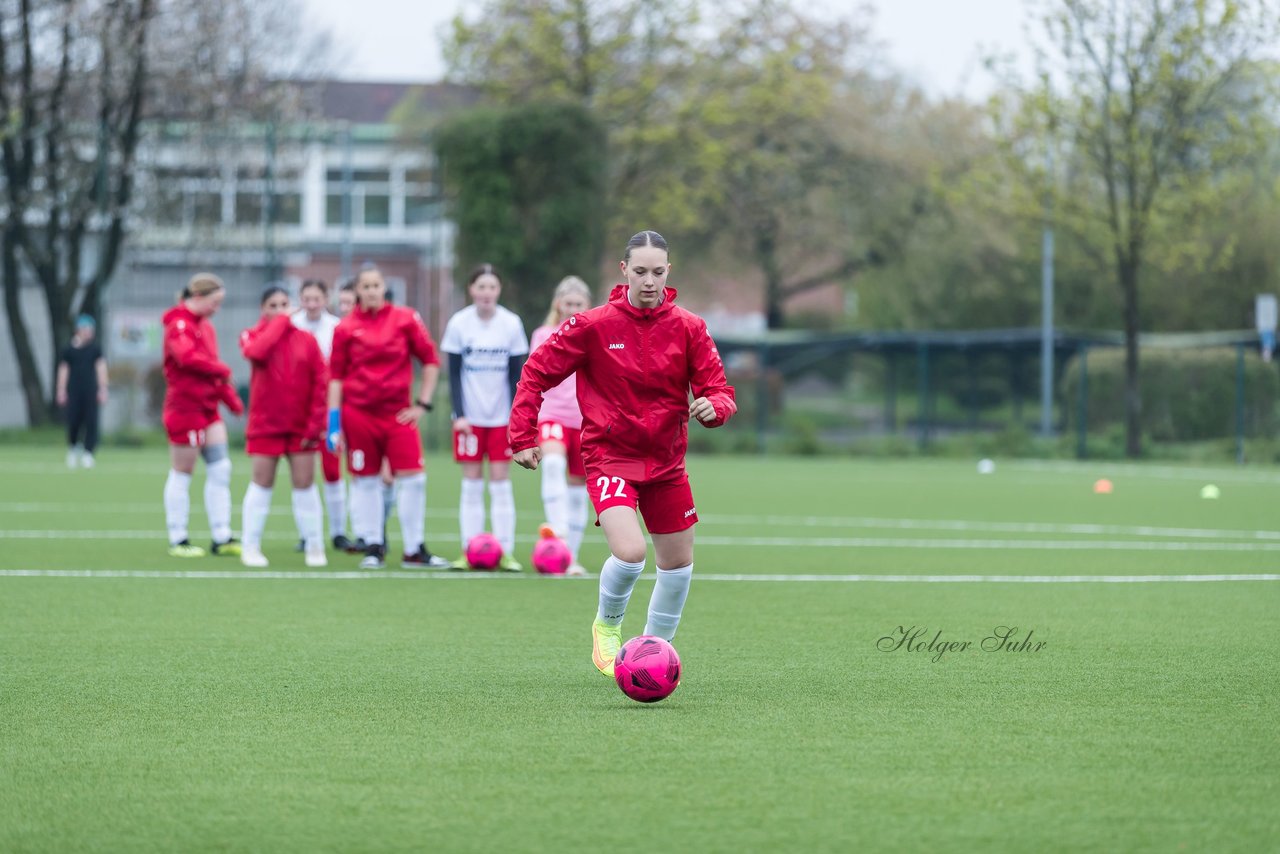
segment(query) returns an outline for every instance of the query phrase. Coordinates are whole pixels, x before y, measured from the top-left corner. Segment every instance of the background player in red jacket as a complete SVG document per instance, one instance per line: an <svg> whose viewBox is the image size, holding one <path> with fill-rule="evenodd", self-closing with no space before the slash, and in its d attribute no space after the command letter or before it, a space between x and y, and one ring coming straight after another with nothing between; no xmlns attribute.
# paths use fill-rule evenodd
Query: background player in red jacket
<svg viewBox="0 0 1280 854"><path fill-rule="evenodd" d="M327 565L323 540L320 496L314 482L316 455L325 437L327 368L315 337L295 326L290 318L288 292L280 286L269 286L263 294L260 323L240 334L240 348L252 367L246 449L251 458L252 476L242 506L243 565L262 568L269 564L261 549L261 539L270 507L278 460L283 455L289 460L293 490L292 504L295 520L304 544L306 566L318 567Z"/></svg>
<svg viewBox="0 0 1280 854"><path fill-rule="evenodd" d="M206 462L205 504L212 535L212 553L238 555L241 546L231 535L230 459L227 452L227 430L217 411L220 403L237 415L243 414L243 405L230 381L231 371L219 358L215 331L209 319L216 313L226 295L222 280L210 273L196 273L180 296L180 302L164 314L164 371L166 382L163 421L170 440L171 468L164 489L164 502L170 546L169 554L176 557L200 557L206 552L189 542L190 484L197 456L202 456Z"/></svg>
<svg viewBox="0 0 1280 854"><path fill-rule="evenodd" d="M550 339L535 351L523 369L509 425L515 462L529 469L537 468L542 454L538 446L537 416L542 394L576 371L578 398L583 417L582 444L588 490L611 552L600 573L598 614L593 626L593 662L604 673L612 676L627 602L646 560L646 544L636 511L643 517L653 540L658 571L644 633L671 639L677 628L691 580L696 512L684 463L690 417L709 427L722 426L736 411L733 387L728 385L719 355L702 318L675 305L676 291L665 286L670 267L667 244L660 234L648 230L631 237L621 267L626 283L615 287L607 304L569 318Z"/></svg>
<svg viewBox="0 0 1280 854"><path fill-rule="evenodd" d="M329 311L329 288L323 280L309 279L303 282L299 291L300 308L291 315L294 326L309 333L314 337L327 364L332 348L333 334L341 318ZM335 550L350 551L353 545L346 533L347 517L347 498L346 485L342 477L340 456L321 443L320 454L324 485L324 502L328 512L329 531ZM354 294L352 290L352 304L354 304Z"/></svg>
<svg viewBox="0 0 1280 854"><path fill-rule="evenodd" d="M418 421L430 409L439 374L439 361L435 346L418 312L386 302L386 285L378 268L370 266L360 272L356 284L359 306L341 322L335 331L330 367L328 444L332 449L343 443L347 452L348 469L353 476L351 510L354 533L368 544L361 568L376 569L384 565L386 549L383 540L384 513L379 474L384 459L388 459L396 480L398 512L404 547L401 566L412 568L446 568L450 563L428 551L424 537L425 497L426 485ZM412 359L422 362L422 382L416 399L411 398Z"/></svg>

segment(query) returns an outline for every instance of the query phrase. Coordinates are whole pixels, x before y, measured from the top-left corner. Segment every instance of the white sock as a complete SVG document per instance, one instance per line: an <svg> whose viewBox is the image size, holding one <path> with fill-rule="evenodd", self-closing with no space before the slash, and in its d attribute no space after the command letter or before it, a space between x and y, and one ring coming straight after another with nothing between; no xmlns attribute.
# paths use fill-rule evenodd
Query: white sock
<svg viewBox="0 0 1280 854"><path fill-rule="evenodd" d="M493 526L493 532L501 544L505 555L513 555L515 548L516 513L511 480L489 481L490 513Z"/></svg>
<svg viewBox="0 0 1280 854"><path fill-rule="evenodd" d="M396 478L397 490L396 499L401 530L404 554L415 554L424 544L424 526L426 485L427 481L424 471L414 474Z"/></svg>
<svg viewBox="0 0 1280 854"><path fill-rule="evenodd" d="M589 500L586 486L573 485L568 487L568 526L564 538L573 556L573 562L577 563L580 549L587 523Z"/></svg>
<svg viewBox="0 0 1280 854"><path fill-rule="evenodd" d="M387 540L386 529L395 506L396 495L395 488L395 480L390 483L382 482L381 486L382 490L382 515L381 542L385 545Z"/></svg>
<svg viewBox="0 0 1280 854"><path fill-rule="evenodd" d="M626 563L610 555L603 564L599 581L599 600L598 619L609 625L618 625L622 623L631 593L645 566L644 562L636 563Z"/></svg>
<svg viewBox="0 0 1280 854"><path fill-rule="evenodd" d="M563 455L551 454L542 458L539 467L542 472L541 493L546 521L559 537L567 536L569 521L568 488L566 475L567 461Z"/></svg>
<svg viewBox="0 0 1280 854"><path fill-rule="evenodd" d="M166 480L163 492L163 500L169 539L171 545L187 540L189 536L188 528L190 507L189 489L192 478L190 474L182 473L171 469Z"/></svg>
<svg viewBox="0 0 1280 854"><path fill-rule="evenodd" d="M248 486L242 504L242 538L244 547L260 549L262 536L270 509L273 492L272 487L263 487L251 481Z"/></svg>
<svg viewBox="0 0 1280 854"><path fill-rule="evenodd" d="M651 595L648 613L648 621L644 631L645 635L655 635L670 641L674 637L688 593L691 580L692 564L686 566L665 570L659 569L657 573L657 581Z"/></svg>
<svg viewBox="0 0 1280 854"><path fill-rule="evenodd" d="M328 513L330 536L345 535L347 522L347 498L345 481L340 480L333 483L325 482L324 487L324 498Z"/></svg>
<svg viewBox="0 0 1280 854"><path fill-rule="evenodd" d="M377 475L352 478L351 493L351 518L354 535L359 539L363 539L366 544L380 544L382 540L383 518L383 498L381 492L381 480Z"/></svg>
<svg viewBox="0 0 1280 854"><path fill-rule="evenodd" d="M459 517L462 547L465 551L470 539L484 531L485 510L484 499L484 481L480 479L474 479L464 478L461 483L461 491Z"/></svg>
<svg viewBox="0 0 1280 854"><path fill-rule="evenodd" d="M207 465L204 489L205 506L213 541L222 544L231 538L231 515L232 509L230 487L232 468L231 460L225 457Z"/></svg>
<svg viewBox="0 0 1280 854"><path fill-rule="evenodd" d="M300 536L306 542L306 547L314 549L322 546L323 540L322 515L321 501L318 488L314 484L306 489L292 489L292 506L294 517Z"/></svg>

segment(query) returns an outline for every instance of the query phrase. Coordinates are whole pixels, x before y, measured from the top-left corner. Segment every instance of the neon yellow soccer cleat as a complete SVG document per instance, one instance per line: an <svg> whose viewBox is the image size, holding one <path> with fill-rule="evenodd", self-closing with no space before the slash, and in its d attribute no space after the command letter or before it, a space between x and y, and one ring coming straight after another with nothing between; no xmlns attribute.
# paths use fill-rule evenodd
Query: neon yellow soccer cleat
<svg viewBox="0 0 1280 854"><path fill-rule="evenodd" d="M614 677L614 664L616 656L621 645L621 625L610 626L597 619L592 624L593 648L592 657L593 663L602 674L610 677Z"/></svg>
<svg viewBox="0 0 1280 854"><path fill-rule="evenodd" d="M509 555L504 554L499 561L497 568L502 571L509 572L523 572L523 566L517 561Z"/></svg>
<svg viewBox="0 0 1280 854"><path fill-rule="evenodd" d="M198 546L193 545L187 539L175 544L171 544L168 550L168 556L182 558L196 558L203 557L207 554L204 549Z"/></svg>

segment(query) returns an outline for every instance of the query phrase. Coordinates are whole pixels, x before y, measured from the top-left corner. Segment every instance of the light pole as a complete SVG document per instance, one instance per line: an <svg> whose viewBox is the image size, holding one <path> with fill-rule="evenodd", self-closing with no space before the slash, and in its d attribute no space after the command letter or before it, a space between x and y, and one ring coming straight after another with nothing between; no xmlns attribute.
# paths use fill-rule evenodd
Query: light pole
<svg viewBox="0 0 1280 854"><path fill-rule="evenodd" d="M1042 240L1042 273L1041 280L1042 302L1041 337L1041 403L1040 434L1044 437L1051 437L1053 432L1052 419L1054 363L1054 233L1052 225L1053 211L1053 139L1051 133L1047 148L1046 166L1047 180L1045 203L1045 217Z"/></svg>

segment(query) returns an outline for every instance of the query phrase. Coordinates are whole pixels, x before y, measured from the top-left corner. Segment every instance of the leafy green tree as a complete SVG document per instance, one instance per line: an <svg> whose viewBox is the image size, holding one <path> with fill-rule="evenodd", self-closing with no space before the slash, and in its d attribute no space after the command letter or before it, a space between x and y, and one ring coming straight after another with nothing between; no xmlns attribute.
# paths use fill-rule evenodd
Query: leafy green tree
<svg viewBox="0 0 1280 854"><path fill-rule="evenodd" d="M458 234L456 249L460 279L479 262L493 263L504 276L504 298L530 326L542 320L555 285L569 273L589 278L603 253L605 133L588 110L572 103L536 103L507 109L481 108L460 112L439 128L434 141Z"/></svg>
<svg viewBox="0 0 1280 854"><path fill-rule="evenodd" d="M697 131L697 116L683 96L697 54L698 4L692 0L658 3L628 0L489 0L475 10L474 19L459 15L444 46L452 81L477 87L494 105L513 107L537 101L571 101L590 111L608 134L609 165L605 177L609 206L604 215L609 232L630 233L660 223L674 231L698 222L696 163L689 165L689 149Z"/></svg>
<svg viewBox="0 0 1280 854"><path fill-rule="evenodd" d="M1046 71L1038 85L1020 93L1013 124L1042 143L1014 153L1028 163L1043 163L1044 140L1052 140L1062 165L1060 185L1045 179L1037 186L1052 187L1055 221L1063 223L1115 282L1119 293L1126 344L1125 378L1126 452L1133 457L1141 453L1138 333L1143 323L1143 285L1154 271L1213 263L1214 245L1206 236L1207 224L1239 190L1230 178L1264 150L1269 92L1260 57L1277 33L1277 16L1270 3L1245 0L1047 0L1041 20L1045 36L1041 57Z"/></svg>

